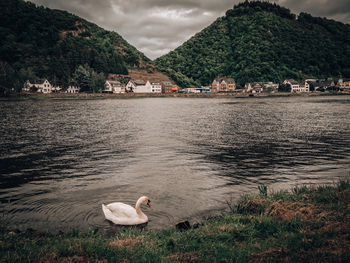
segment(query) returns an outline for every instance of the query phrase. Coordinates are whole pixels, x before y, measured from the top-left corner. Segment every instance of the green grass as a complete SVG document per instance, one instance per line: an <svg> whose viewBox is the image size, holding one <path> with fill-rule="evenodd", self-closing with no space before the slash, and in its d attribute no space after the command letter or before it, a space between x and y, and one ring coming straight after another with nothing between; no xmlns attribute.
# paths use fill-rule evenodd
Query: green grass
<svg viewBox="0 0 350 263"><path fill-rule="evenodd" d="M244 196L239 203L230 205L232 211L218 218L210 219L195 229L180 231L173 229L158 231L147 231L125 229L114 237L106 238L93 231L82 233L75 231L69 234L57 235L26 233L14 233L3 230L0 234L0 262L143 262L279 262L283 261L296 262L349 262L350 258L349 218L350 186L350 180L343 180L336 184L310 187L306 186L300 186L293 188L290 192L285 191L270 192L266 186L259 186L259 194L252 194Z"/></svg>

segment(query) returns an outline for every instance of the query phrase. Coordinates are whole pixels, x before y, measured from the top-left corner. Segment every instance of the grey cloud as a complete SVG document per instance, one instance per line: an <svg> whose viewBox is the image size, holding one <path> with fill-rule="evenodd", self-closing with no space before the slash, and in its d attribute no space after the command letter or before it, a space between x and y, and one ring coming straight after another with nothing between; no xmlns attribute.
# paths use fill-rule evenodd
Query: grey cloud
<svg viewBox="0 0 350 263"><path fill-rule="evenodd" d="M238 0L175 0L171 1L157 0L102 0L98 1L94 0L29 0L35 3L56 9L66 10L97 24L105 29L117 32L125 38L129 43L133 45L152 59L154 59L172 50L209 25L240 1ZM326 17L348 23L350 22L350 0L275 0L274 2L290 9L295 13L306 12L316 16Z"/></svg>
<svg viewBox="0 0 350 263"><path fill-rule="evenodd" d="M350 23L349 14L350 16L350 0L277 0L275 2L290 9L295 13L306 12L312 14L313 16L317 16L331 18L341 21L345 23Z"/></svg>

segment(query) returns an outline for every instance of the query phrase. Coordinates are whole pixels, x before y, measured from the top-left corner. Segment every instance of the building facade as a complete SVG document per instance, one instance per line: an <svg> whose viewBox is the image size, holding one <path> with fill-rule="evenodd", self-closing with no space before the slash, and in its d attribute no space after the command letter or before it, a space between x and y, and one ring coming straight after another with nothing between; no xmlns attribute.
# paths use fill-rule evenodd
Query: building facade
<svg viewBox="0 0 350 263"><path fill-rule="evenodd" d="M150 83L152 87L152 93L162 93L162 86L160 82L161 81L151 81Z"/></svg>
<svg viewBox="0 0 350 263"><path fill-rule="evenodd" d="M234 79L225 77L221 77L223 78L218 78L214 79L211 85L211 92L217 93L218 92L231 92L235 91L236 87L236 84Z"/></svg>
<svg viewBox="0 0 350 263"><path fill-rule="evenodd" d="M39 80L33 83L31 83L28 79L24 84L23 91L30 91L32 88L36 88L38 93L39 92L42 93L47 94L55 92L59 92L61 89L61 88L57 86L58 87L53 86L47 79L42 79L44 80Z"/></svg>
<svg viewBox="0 0 350 263"><path fill-rule="evenodd" d="M119 93L123 93L125 92L125 88L122 86L121 82L113 80L106 80L105 85L105 89L102 91L108 93L112 93L116 94Z"/></svg>
<svg viewBox="0 0 350 263"><path fill-rule="evenodd" d="M149 81L146 82L142 80L130 80L127 84L125 88L126 92L141 93L152 93L152 86Z"/></svg>

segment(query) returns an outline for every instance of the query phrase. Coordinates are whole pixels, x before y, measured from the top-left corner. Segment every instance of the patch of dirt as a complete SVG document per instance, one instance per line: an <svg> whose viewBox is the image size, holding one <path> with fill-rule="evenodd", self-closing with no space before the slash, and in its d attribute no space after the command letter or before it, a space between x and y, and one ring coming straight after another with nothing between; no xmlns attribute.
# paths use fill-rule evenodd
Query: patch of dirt
<svg viewBox="0 0 350 263"><path fill-rule="evenodd" d="M114 79L120 81L122 81L122 79L144 80L145 81L150 80L150 81L154 80L163 81L168 81L174 83L166 74L157 70L156 68L152 69L152 72L149 72L145 69L140 69L134 68L128 70L129 75L114 74L110 74L108 75L108 79Z"/></svg>
<svg viewBox="0 0 350 263"><path fill-rule="evenodd" d="M299 219L303 221L317 221L323 218L327 218L330 213L319 208L314 205L303 202L290 202L276 201L271 204L265 211L265 215L271 216L279 220L290 220L294 218Z"/></svg>
<svg viewBox="0 0 350 263"><path fill-rule="evenodd" d="M70 257L60 257L54 253L47 255L38 262L43 263L83 263L88 262L88 260L82 256L75 256L77 255Z"/></svg>
<svg viewBox="0 0 350 263"><path fill-rule="evenodd" d="M132 250L137 244L143 240L143 236L139 237L129 237L124 239L111 241L109 244L109 246L118 248L122 248Z"/></svg>
<svg viewBox="0 0 350 263"><path fill-rule="evenodd" d="M198 253L192 252L183 253L177 252L178 253L174 253L167 257L169 259L175 262L191 262L199 260L200 257Z"/></svg>

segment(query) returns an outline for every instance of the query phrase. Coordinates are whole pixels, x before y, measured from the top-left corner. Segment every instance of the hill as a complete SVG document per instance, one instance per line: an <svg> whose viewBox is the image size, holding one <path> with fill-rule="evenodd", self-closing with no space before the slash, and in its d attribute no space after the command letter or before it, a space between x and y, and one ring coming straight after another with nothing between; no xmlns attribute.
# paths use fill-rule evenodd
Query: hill
<svg viewBox="0 0 350 263"><path fill-rule="evenodd" d="M155 60L155 64L162 70L169 73L172 78L177 80L181 86L188 86L192 84L201 85L208 85L216 76L226 76L233 77L241 85L248 81L281 81L287 78L301 79L307 77L324 77L335 76L350 77L350 25L323 18L318 18L302 12L298 17L287 9L271 3L254 1L252 2L246 1L237 5L232 9L227 11L225 16L220 18L173 51Z"/></svg>
<svg viewBox="0 0 350 263"><path fill-rule="evenodd" d="M5 88L14 87L19 90L26 79L33 81L40 78L48 78L53 84L67 86L74 75L77 68L81 71L93 74L101 79L110 73L127 74L129 68L148 68L150 60L116 33L107 31L90 22L64 11L54 10L42 7L38 7L32 3L21 0L0 0L0 36L1 40L0 53L0 87Z"/></svg>

